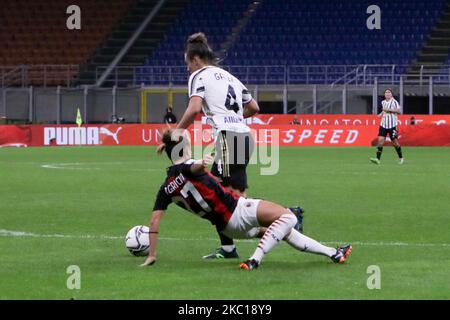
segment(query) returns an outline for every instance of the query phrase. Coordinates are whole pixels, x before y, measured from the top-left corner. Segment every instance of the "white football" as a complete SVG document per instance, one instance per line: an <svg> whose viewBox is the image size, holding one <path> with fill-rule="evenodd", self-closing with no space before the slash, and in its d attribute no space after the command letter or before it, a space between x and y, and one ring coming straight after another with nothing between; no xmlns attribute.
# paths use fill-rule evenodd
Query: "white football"
<svg viewBox="0 0 450 320"><path fill-rule="evenodd" d="M125 240L125 244L127 248L133 255L138 256L143 256L148 255L150 246L149 241L149 227L141 225L140 226L136 226L129 230L126 236Z"/></svg>

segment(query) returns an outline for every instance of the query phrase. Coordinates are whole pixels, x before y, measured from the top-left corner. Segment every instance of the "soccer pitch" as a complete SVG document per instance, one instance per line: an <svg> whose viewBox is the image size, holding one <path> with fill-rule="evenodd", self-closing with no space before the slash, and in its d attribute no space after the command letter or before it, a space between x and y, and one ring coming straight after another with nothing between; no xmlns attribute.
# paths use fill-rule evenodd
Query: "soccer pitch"
<svg viewBox="0 0 450 320"><path fill-rule="evenodd" d="M380 167L369 163L369 157L374 155L375 148L280 148L280 171L275 176L260 176L256 165L249 167L249 197L272 200L288 206L300 205L305 208L304 233L330 245L349 243L353 244L353 252L346 264L338 266L325 257L298 252L283 242L269 253L258 270L247 272L238 269L239 262L248 258L257 245L256 240L236 241L240 260L202 261L201 257L220 245L211 223L171 205L161 225L157 264L147 268L138 267L145 258L132 256L124 247L124 236L132 226L148 223L157 190L164 177L168 161L166 157L157 157L153 147L75 147L71 148L44 148L0 149L0 299L413 299L450 299L450 148L404 148L405 164L399 167L394 149L386 146ZM81 271L81 290L69 290L66 285L68 275L65 270L71 265L78 265ZM368 266L379 266L381 273L381 289L368 290Z"/></svg>

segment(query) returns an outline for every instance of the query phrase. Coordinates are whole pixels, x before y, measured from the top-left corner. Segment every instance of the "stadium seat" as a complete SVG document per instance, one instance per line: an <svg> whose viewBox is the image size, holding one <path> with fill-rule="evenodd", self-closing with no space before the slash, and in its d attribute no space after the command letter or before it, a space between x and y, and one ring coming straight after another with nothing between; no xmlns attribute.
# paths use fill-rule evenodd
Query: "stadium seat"
<svg viewBox="0 0 450 320"><path fill-rule="evenodd" d="M82 29L74 31L66 28L66 9L73 2L58 0L39 1L15 0L2 3L2 30L0 30L0 41L2 45L0 49L0 61L2 65L21 65L25 64L32 65L79 65L85 63L94 52L101 42L113 29L120 19L126 14L128 9L136 0L109 1L105 0L94 1L86 0L79 0L75 2L82 10ZM67 79L67 73L61 72L52 75L52 84L64 83ZM42 84L43 79L36 78L30 84L37 85ZM70 78L77 74L77 67L70 72Z"/></svg>

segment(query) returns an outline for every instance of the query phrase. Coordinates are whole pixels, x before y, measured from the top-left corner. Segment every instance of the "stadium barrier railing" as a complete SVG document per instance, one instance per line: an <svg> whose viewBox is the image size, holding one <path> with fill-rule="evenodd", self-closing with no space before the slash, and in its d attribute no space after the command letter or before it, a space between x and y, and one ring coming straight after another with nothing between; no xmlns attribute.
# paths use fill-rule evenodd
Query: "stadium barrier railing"
<svg viewBox="0 0 450 320"><path fill-rule="evenodd" d="M235 65L222 67L233 74L246 84L270 85L277 84L282 85L305 84L326 84L330 85L347 84L362 86L373 85L376 78L379 83L394 85L400 84L402 78L420 85L427 85L429 77L433 77L434 83L445 84L450 84L450 66L434 65L421 66L418 73L410 73L410 65L373 65L367 64L365 65L275 65L247 66ZM126 86L135 85L177 85L184 84L188 81L189 75L185 66L116 66L107 80L108 85ZM96 70L96 80L101 76L107 67L99 66Z"/></svg>
<svg viewBox="0 0 450 320"><path fill-rule="evenodd" d="M187 85L177 86L148 86L125 88L115 86L111 88L98 88L86 86L76 88L58 87L16 87L0 88L0 119L6 124L33 123L61 124L73 123L78 107L82 114L84 123L110 123L119 119L124 123L161 123L168 105L172 107L176 116L180 119L188 104ZM374 114L378 113L384 89L388 86L376 82L372 86L357 86L348 84L331 86L327 85L292 85L288 86L272 85L263 86L255 85L247 86L264 111L271 107L272 113L291 114ZM390 86L403 109L404 113L429 114L450 113L450 85L441 85L430 82L429 86L422 86L405 84Z"/></svg>
<svg viewBox="0 0 450 320"><path fill-rule="evenodd" d="M14 87L26 87L31 86L50 87L59 85L69 87L72 85L73 78L79 73L79 65L21 65L17 66L0 66L1 88Z"/></svg>

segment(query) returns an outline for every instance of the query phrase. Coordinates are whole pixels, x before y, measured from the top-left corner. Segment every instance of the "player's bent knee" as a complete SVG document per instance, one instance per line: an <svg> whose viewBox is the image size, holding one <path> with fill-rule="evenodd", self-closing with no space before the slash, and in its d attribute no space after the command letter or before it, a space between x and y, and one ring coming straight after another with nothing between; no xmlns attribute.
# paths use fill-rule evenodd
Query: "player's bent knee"
<svg viewBox="0 0 450 320"><path fill-rule="evenodd" d="M287 209L288 211L287 212L282 214L278 220L280 220L286 223L289 228L289 229L294 228L297 222L297 217L288 209Z"/></svg>

